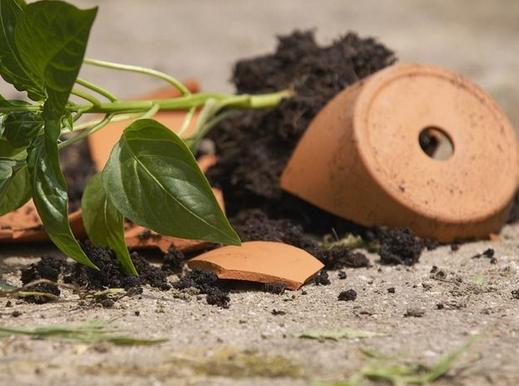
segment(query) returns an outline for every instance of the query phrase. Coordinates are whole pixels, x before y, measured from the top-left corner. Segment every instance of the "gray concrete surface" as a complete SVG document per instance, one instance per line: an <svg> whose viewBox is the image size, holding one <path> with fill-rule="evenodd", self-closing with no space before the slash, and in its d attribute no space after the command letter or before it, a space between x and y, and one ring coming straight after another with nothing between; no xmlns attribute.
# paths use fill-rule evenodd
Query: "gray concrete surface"
<svg viewBox="0 0 519 386"><path fill-rule="evenodd" d="M146 337L165 337L170 340L163 345L144 348L119 348L108 345L89 346L19 337L0 340L0 385L99 385L116 384L159 385L180 384L201 385L248 384L307 385L319 380L341 380L353 374L369 361L360 349L374 349L388 355L429 364L460 346L473 334L481 336L439 384L480 385L519 385L519 300L511 298L511 290L519 287L519 225L505 228L501 241L472 243L453 253L446 247L425 254L419 264L412 268L374 267L370 269L348 270L348 279L342 282L332 273L332 285L324 287L306 286L307 295L289 292L281 296L245 291L233 294L229 311L207 306L202 298L147 289L142 297L123 299L112 309L79 307L76 296L68 292L64 301L39 307L17 302L9 309L0 301L0 325L24 325L84 322L93 318L115 319L114 325L126 333ZM275 35L286 33L295 28L316 28L319 41L326 42L349 30L379 37L405 61L438 63L471 77L499 101L519 127L519 38L519 2L515 0L420 1L400 0L351 2L336 0L323 1L295 0L276 1L222 0L173 1L169 0L74 0L79 6L101 5L88 53L92 57L154 67L182 78L197 77L207 90L233 91L228 82L231 64L238 58L268 52L275 46ZM86 68L83 75L124 96L136 95L158 86L157 82L138 75L118 75L106 70ZM309 341L295 337L299 332L316 329L335 330L348 327L386 334L363 340ZM24 247L15 251L2 246L0 253L0 273L30 262L14 256L53 253L52 249ZM337 302L338 292L348 288L355 288L360 295L355 302ZM496 248L497 264L492 266L487 259L470 258L488 247ZM419 308L426 313L421 317L403 317L407 310ZM434 264L446 273L445 280L430 276ZM272 316L272 309L286 311L285 315ZM16 283L15 272L4 276ZM388 294L388 287L395 287L396 294ZM22 312L18 318L11 316L14 310Z"/></svg>

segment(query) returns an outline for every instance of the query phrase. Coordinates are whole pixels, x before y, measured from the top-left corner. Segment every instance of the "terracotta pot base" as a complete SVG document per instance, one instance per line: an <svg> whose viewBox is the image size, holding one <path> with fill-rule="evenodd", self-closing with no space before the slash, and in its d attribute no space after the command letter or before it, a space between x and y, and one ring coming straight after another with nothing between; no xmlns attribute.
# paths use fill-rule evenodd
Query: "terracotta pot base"
<svg viewBox="0 0 519 386"><path fill-rule="evenodd" d="M491 233L498 231L504 223L509 205L517 188L518 176L518 147L514 130L503 112L480 88L458 75L438 67L426 65L399 64L381 71L361 82L344 90L325 106L312 122L293 154L281 178L281 185L283 189L327 211L366 226L383 225L412 228L419 235L446 242L458 239L487 237ZM443 141L448 145L446 154L428 154L430 145Z"/></svg>
<svg viewBox="0 0 519 386"><path fill-rule="evenodd" d="M228 279L249 281L263 283L283 283L288 289L296 290L302 286L305 282L324 267L322 263L304 250L283 243L260 241L245 242L240 246L226 246L202 254L190 260L187 265L193 269L198 269L215 272L220 279Z"/></svg>

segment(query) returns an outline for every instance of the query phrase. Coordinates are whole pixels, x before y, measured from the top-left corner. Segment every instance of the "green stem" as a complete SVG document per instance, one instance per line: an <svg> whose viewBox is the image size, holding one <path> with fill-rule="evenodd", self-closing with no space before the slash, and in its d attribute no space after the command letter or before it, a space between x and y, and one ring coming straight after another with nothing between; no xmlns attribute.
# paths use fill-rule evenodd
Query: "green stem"
<svg viewBox="0 0 519 386"><path fill-rule="evenodd" d="M182 138L184 134L189 128L196 109L195 107L192 107L188 112L185 117L180 128L178 132L178 136Z"/></svg>
<svg viewBox="0 0 519 386"><path fill-rule="evenodd" d="M101 129L109 123L113 117L113 114L107 114L101 121L88 130L83 131L77 135L62 142L58 146L58 148L61 149L78 142L81 141L90 135Z"/></svg>
<svg viewBox="0 0 519 386"><path fill-rule="evenodd" d="M167 82L177 89L183 95L189 95L190 91L179 81L173 77L169 75L159 71L138 66L122 64L99 60L89 58L85 58L84 61L85 64L114 69L131 72L141 73L161 79Z"/></svg>
<svg viewBox="0 0 519 386"><path fill-rule="evenodd" d="M76 78L76 83L97 93L105 97L109 100L113 102L119 99L113 94L107 90L86 80L80 78Z"/></svg>
<svg viewBox="0 0 519 386"><path fill-rule="evenodd" d="M148 119L153 117L159 110L159 106L158 104L154 104L151 108L140 117L142 119Z"/></svg>
<svg viewBox="0 0 519 386"><path fill-rule="evenodd" d="M101 102L96 98L89 94L79 90L75 89L73 89L70 93L81 98L91 103L95 106L100 106L101 104Z"/></svg>
<svg viewBox="0 0 519 386"><path fill-rule="evenodd" d="M284 98L290 97L292 94L288 90L274 93L258 95L231 95L215 93L200 93L169 99L153 100L131 101L120 100L109 103L103 103L98 106L78 106L80 110L90 113L118 113L122 111L127 112L143 112L148 110L155 104L159 104L159 111L185 110L202 106L211 98L228 108L247 109L256 109L269 108L277 105Z"/></svg>

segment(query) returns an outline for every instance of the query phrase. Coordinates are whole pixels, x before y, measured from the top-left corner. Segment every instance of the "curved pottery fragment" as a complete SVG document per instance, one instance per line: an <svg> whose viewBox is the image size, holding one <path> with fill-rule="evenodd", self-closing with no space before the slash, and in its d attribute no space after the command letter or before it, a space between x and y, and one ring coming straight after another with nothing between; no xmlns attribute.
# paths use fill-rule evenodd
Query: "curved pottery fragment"
<svg viewBox="0 0 519 386"><path fill-rule="evenodd" d="M244 242L241 246L224 246L199 255L188 262L188 267L214 272L221 279L228 279L249 281L269 284L282 283L289 289L296 290L300 287L324 267L322 263L309 253L299 248L279 242L257 241Z"/></svg>
<svg viewBox="0 0 519 386"><path fill-rule="evenodd" d="M328 103L314 119L296 148L282 175L281 184L283 189L329 212L366 226L383 225L412 228L418 235L447 242L457 239L485 238L502 227L517 187L519 172L518 144L514 130L505 115L495 102L476 85L459 75L436 66L412 64L399 64L387 68L344 90Z"/></svg>

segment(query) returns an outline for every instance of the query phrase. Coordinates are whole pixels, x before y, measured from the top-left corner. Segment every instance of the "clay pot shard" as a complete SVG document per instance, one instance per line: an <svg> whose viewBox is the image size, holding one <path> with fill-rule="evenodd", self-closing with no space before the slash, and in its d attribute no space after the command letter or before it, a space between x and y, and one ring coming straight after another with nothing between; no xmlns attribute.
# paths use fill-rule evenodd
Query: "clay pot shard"
<svg viewBox="0 0 519 386"><path fill-rule="evenodd" d="M288 289L296 290L324 267L322 263L304 250L283 243L262 241L243 242L241 246L226 246L202 254L190 260L187 265L193 269L198 269L215 272L220 279L228 279L249 281L263 283L283 283Z"/></svg>
<svg viewBox="0 0 519 386"><path fill-rule="evenodd" d="M411 228L420 236L447 242L457 239L484 238L500 229L504 223L511 202L517 188L519 173L518 143L513 127L496 103L477 86L468 80L450 71L431 65L399 64L387 68L344 90L328 103L314 119L298 144L282 175L281 184L283 189L329 212L366 226L383 225Z"/></svg>

